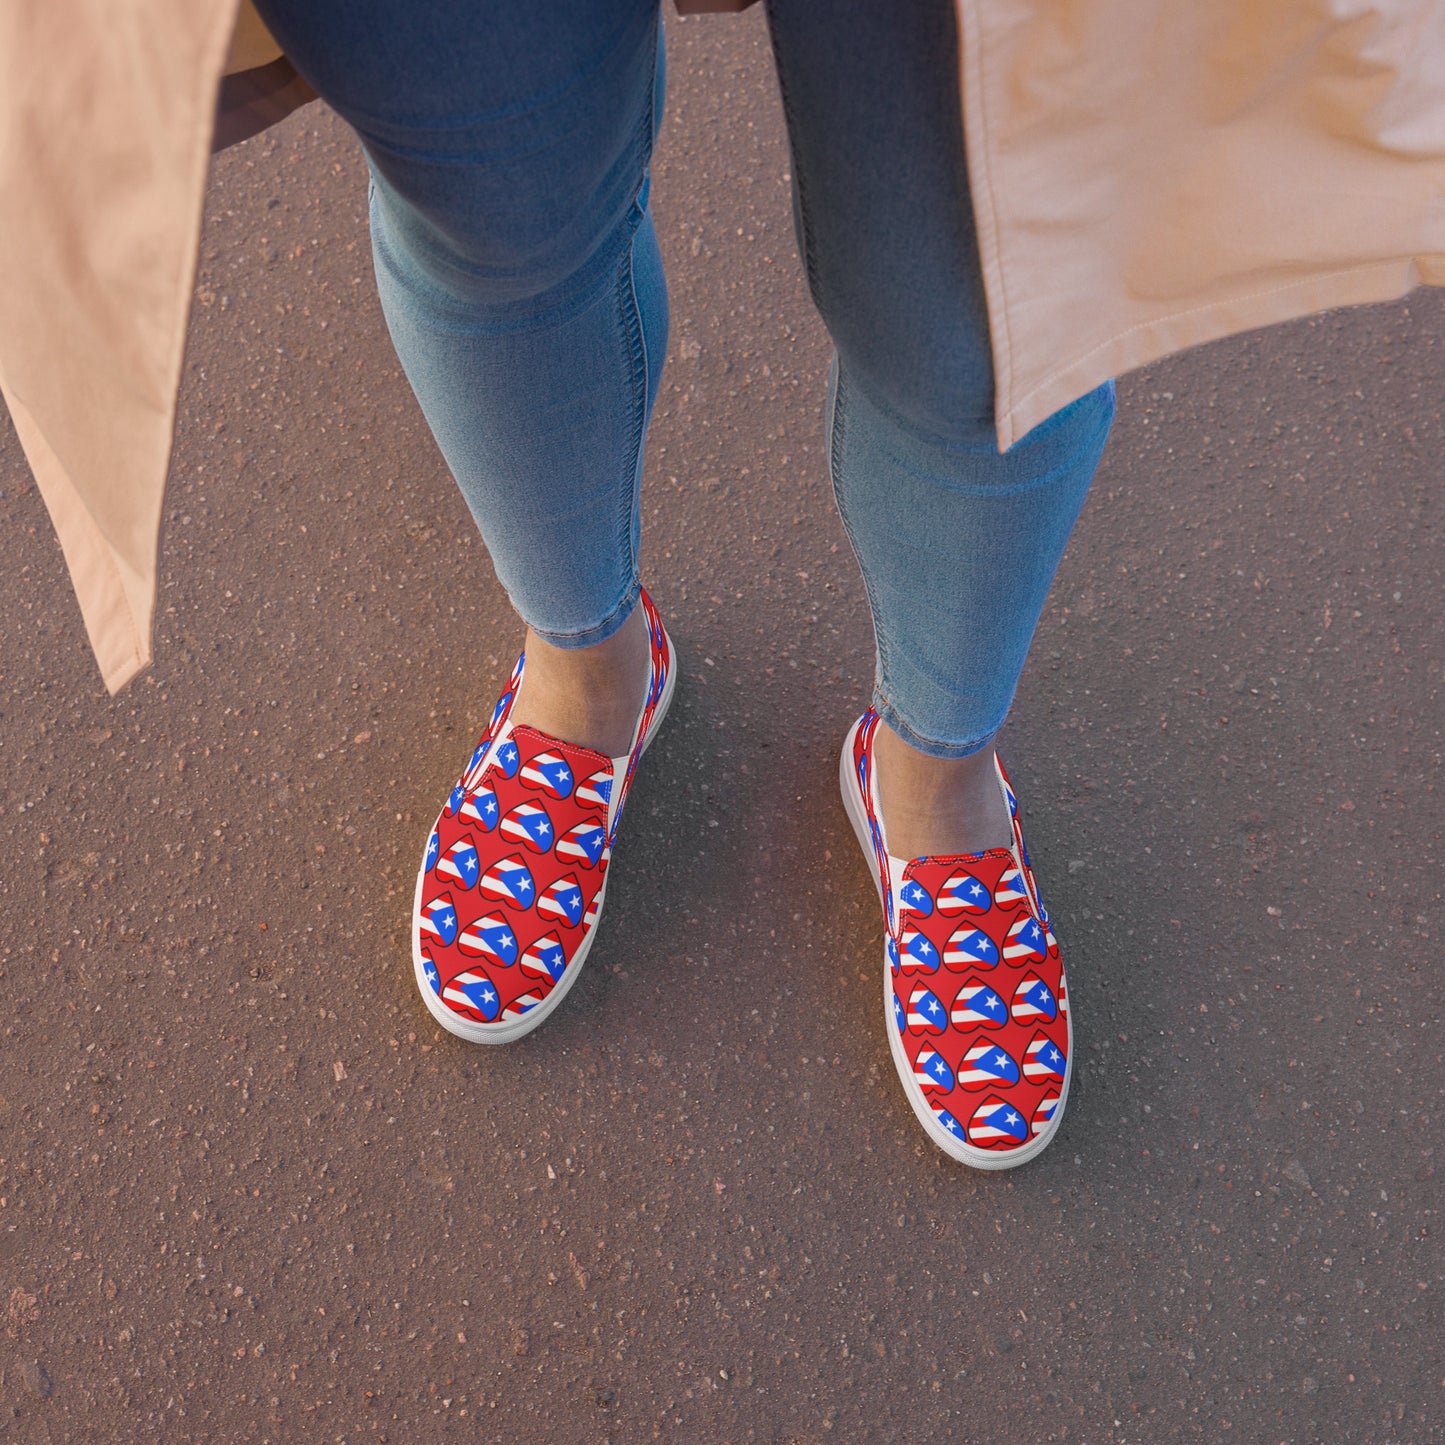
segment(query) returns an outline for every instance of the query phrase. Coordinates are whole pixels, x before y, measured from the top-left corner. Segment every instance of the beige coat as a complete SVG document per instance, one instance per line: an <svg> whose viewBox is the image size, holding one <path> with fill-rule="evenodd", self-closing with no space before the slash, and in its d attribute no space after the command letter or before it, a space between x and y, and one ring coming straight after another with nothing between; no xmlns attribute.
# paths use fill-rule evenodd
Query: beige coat
<svg viewBox="0 0 1445 1445"><path fill-rule="evenodd" d="M959 0L962 110L990 312L1001 447L1108 377L1203 341L1334 306L1395 298L1420 282L1445 282L1445 8L1425 0ZM238 0L0 0L0 388L57 529L105 683L115 691L150 662L159 523L197 252L216 93L223 71L263 64L277 53L252 14L237 28Z"/></svg>

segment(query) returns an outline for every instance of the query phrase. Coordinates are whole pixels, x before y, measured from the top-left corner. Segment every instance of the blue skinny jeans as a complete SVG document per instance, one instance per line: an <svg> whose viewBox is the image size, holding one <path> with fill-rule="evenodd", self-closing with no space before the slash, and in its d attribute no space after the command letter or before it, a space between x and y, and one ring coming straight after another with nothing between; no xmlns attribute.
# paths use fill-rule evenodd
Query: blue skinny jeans
<svg viewBox="0 0 1445 1445"><path fill-rule="evenodd" d="M649 158L663 108L659 0L406 0L262 0L258 8L297 67L361 138L371 173L371 226L378 288L397 353L517 612L543 637L562 648L593 646L615 633L637 604L643 442L666 351L668 315L663 267L648 209ZM961 758L984 746L1003 722L1049 587L1106 440L1114 409L1112 383L1065 407L1001 455L995 443L988 326L963 153L954 11L948 0L770 0L768 16L792 151L798 240L812 295L836 347L828 398L829 465L838 505L865 581L878 646L874 705L900 735L927 754Z"/></svg>

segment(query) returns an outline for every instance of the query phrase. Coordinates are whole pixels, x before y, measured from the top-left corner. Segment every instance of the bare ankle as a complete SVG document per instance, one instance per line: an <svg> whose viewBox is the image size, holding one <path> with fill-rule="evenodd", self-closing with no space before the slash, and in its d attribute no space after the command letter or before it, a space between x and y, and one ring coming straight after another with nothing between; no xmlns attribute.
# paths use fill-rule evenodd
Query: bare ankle
<svg viewBox="0 0 1445 1445"><path fill-rule="evenodd" d="M594 749L612 758L628 751L647 686L650 650L646 623L641 607L637 607L618 631L601 644L583 649L560 649L529 630L526 644L527 664L512 715L518 725L531 725L552 737Z"/></svg>
<svg viewBox="0 0 1445 1445"><path fill-rule="evenodd" d="M890 854L907 859L920 856L977 853L1012 844L1012 827L994 766L991 743L965 759L939 759L917 751L885 724L877 733L878 788L885 836Z"/></svg>

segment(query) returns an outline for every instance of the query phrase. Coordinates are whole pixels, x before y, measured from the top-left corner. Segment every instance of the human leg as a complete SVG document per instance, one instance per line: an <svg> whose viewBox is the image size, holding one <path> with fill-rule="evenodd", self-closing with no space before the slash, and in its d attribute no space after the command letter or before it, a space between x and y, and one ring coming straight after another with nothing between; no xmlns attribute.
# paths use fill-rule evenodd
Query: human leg
<svg viewBox="0 0 1445 1445"><path fill-rule="evenodd" d="M837 349L828 407L830 462L837 501L865 578L879 652L874 702L887 727L876 748L890 829L905 856L961 850L1007 840L1008 830L992 771L991 741L1006 715L1049 586L1107 436L1114 396L1109 385L1062 410L1002 455L995 444L987 314L968 188L959 100L955 21L949 0L843 0L823 8L798 0L770 0L769 14L792 146L799 236L810 287Z"/></svg>
<svg viewBox="0 0 1445 1445"><path fill-rule="evenodd" d="M888 1042L906 1097L928 1136L951 1156L980 1169L1007 1168L1035 1157L1058 1129L1069 1087L1070 1028L1062 960L1024 848L1015 797L990 744L1007 711L1048 587L1103 447L1114 405L1110 386L1059 412L1002 456L995 446L986 308L967 189L952 5L946 0L839 0L825 8L799 0L770 0L770 17L792 144L799 231L810 287L836 346L829 412L830 462L836 496L867 585L879 653L873 706L849 733L839 767L843 801L876 877L887 926L883 979Z"/></svg>
<svg viewBox="0 0 1445 1445"><path fill-rule="evenodd" d="M529 647L433 826L417 880L412 938L415 979L428 1010L443 1027L475 1043L518 1039L558 1007L594 942L620 812L635 768L668 706L675 674L670 643L636 573L642 443L666 345L666 301L659 254L647 209L647 167L661 95L657 0L595 0L559 9L501 0L477 7L452 0L261 0L266 19L304 75L359 133L371 171L371 224L378 286L392 338L428 421L476 519L501 580L528 625Z"/></svg>
<svg viewBox="0 0 1445 1445"><path fill-rule="evenodd" d="M666 351L667 307L661 260L647 207L647 167L662 102L657 0L597 0L544 13L520 0L475 7L437 0L400 7L378 0L262 0L263 15L304 75L359 134L372 175L371 222L378 287L393 341L422 409L480 529L503 585L528 626L528 681L516 705L517 718L613 754L625 749L647 672L647 631L636 611L642 441Z"/></svg>

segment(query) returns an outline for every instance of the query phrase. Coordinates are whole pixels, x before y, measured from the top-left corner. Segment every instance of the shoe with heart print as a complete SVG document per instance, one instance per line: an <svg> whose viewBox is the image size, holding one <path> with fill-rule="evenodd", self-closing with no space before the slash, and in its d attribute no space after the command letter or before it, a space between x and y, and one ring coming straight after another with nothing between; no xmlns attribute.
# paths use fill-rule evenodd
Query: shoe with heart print
<svg viewBox="0 0 1445 1445"><path fill-rule="evenodd" d="M976 1168L995 1171L1029 1162L1045 1148L1060 1126L1071 1077L1072 1037L1060 951L1041 902L1022 836L1015 796L997 756L994 764L1012 821L1014 845L973 854L900 859L888 853L877 797L872 743L881 720L871 708L848 733L839 766L843 802L877 881L885 915L884 1006L890 1049L908 1100L928 1135L946 1154Z"/></svg>
<svg viewBox="0 0 1445 1445"><path fill-rule="evenodd" d="M431 1016L450 1032L472 1042L501 1044L525 1036L557 1008L575 981L595 937L620 816L638 762L670 706L676 674L672 644L646 591L640 596L650 635L650 680L629 753L616 758L548 736L533 726L512 724L510 714L526 661L521 656L488 725L435 823L417 881L412 928L415 977Z"/></svg>

